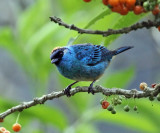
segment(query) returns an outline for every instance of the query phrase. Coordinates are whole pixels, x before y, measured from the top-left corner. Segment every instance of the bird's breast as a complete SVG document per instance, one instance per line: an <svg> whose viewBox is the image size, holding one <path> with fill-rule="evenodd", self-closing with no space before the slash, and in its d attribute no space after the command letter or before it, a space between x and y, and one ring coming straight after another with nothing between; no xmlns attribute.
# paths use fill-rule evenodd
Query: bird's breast
<svg viewBox="0 0 160 133"><path fill-rule="evenodd" d="M104 72L108 65L108 63L107 62L103 62L99 63L94 66L89 66L85 64L82 63L84 62L76 61L69 61L69 60L65 62L62 62L57 66L60 73L67 78L78 81L91 81L96 80L103 75Z"/></svg>

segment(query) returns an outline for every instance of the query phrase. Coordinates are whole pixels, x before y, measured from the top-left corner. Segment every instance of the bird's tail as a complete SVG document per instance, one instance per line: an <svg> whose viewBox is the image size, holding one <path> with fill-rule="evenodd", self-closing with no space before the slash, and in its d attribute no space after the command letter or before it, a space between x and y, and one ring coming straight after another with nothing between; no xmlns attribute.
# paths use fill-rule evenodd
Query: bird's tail
<svg viewBox="0 0 160 133"><path fill-rule="evenodd" d="M121 53L134 47L132 46L123 46L125 47L121 47L113 51L112 52L113 55L116 55Z"/></svg>

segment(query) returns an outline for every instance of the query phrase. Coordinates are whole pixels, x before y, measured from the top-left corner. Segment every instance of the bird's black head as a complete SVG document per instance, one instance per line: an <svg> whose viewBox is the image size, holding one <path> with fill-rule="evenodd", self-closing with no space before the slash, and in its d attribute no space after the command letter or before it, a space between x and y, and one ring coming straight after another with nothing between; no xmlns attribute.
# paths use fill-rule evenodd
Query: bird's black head
<svg viewBox="0 0 160 133"><path fill-rule="evenodd" d="M57 47L53 49L50 56L51 62L53 64L58 65L62 58L63 57L65 48L61 47Z"/></svg>

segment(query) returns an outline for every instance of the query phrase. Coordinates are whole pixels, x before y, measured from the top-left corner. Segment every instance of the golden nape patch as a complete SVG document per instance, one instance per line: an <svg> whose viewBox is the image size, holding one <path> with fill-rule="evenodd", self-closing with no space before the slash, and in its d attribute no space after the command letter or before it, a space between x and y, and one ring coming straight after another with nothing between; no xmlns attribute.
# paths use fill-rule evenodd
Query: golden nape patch
<svg viewBox="0 0 160 133"><path fill-rule="evenodd" d="M56 47L50 52L52 53L58 49L63 48L61 47Z"/></svg>

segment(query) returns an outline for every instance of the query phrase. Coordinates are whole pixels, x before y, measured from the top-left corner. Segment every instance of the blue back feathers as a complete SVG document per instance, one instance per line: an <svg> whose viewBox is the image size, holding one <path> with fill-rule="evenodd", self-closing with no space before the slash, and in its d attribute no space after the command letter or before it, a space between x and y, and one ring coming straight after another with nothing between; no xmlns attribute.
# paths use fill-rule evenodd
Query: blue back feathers
<svg viewBox="0 0 160 133"><path fill-rule="evenodd" d="M100 62L106 61L110 62L113 56L121 53L129 49L134 48L131 46L125 46L112 51L108 50L106 47L99 45L94 45L87 43L89 44L82 44L72 45L71 47L73 48L75 53L76 53L76 57L78 60L82 60L83 62L84 63L89 66L93 66L99 63Z"/></svg>
<svg viewBox="0 0 160 133"><path fill-rule="evenodd" d="M108 52L110 51L108 50L103 46L98 45L94 45L87 43L89 44L79 44L71 46L72 48L73 46L74 51L76 54L77 59L84 61L82 62L89 66L93 66L99 63L100 62L104 61L107 59L103 56Z"/></svg>

